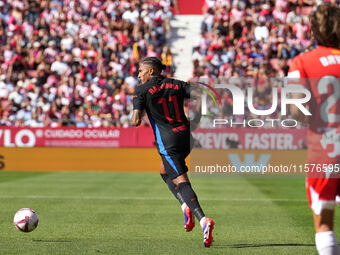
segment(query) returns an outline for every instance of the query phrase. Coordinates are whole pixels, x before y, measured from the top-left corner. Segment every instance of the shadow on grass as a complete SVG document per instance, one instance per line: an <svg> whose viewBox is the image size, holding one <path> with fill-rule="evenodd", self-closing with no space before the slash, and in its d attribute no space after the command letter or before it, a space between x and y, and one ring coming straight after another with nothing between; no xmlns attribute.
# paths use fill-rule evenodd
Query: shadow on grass
<svg viewBox="0 0 340 255"><path fill-rule="evenodd" d="M35 239L31 241L34 241L32 242L48 243L70 243L73 241L69 240L47 240L39 239ZM98 249L95 249L94 252L97 253L102 253L104 252Z"/></svg>
<svg viewBox="0 0 340 255"><path fill-rule="evenodd" d="M222 245L214 245L210 247L217 248L248 248L265 247L290 247L288 246L295 247L313 247L316 245L314 244L303 244L293 243L290 243L286 244L240 244Z"/></svg>
<svg viewBox="0 0 340 255"><path fill-rule="evenodd" d="M45 240L39 239L35 239L31 241L35 242L39 242L54 243L64 243L73 242L70 240Z"/></svg>

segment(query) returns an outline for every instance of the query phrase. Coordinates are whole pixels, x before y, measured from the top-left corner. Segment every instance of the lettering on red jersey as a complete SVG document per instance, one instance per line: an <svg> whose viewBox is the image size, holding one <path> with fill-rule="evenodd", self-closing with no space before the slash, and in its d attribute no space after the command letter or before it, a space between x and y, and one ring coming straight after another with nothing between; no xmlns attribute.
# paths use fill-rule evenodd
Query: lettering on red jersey
<svg viewBox="0 0 340 255"><path fill-rule="evenodd" d="M323 66L326 67L330 65L333 65L340 64L340 55L327 55L329 56L324 56L319 58L320 61Z"/></svg>
<svg viewBox="0 0 340 255"><path fill-rule="evenodd" d="M288 78L293 78L294 82L299 81L299 83L309 89L312 94L312 98L309 103L309 108L312 115L309 122L308 139L308 161L313 161L316 163L325 162L338 162L340 159L340 50L321 46L315 49L300 55L294 58L290 67Z"/></svg>

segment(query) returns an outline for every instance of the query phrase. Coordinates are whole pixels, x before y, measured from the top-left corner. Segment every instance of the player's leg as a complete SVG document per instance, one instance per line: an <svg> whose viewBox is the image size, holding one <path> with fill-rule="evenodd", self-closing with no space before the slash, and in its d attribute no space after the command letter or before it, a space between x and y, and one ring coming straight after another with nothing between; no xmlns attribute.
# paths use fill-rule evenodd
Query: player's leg
<svg viewBox="0 0 340 255"><path fill-rule="evenodd" d="M315 241L317 250L320 255L336 255L340 254L340 251L338 246L338 242L336 238L335 234L333 230L334 222L334 210L331 210L326 209L322 210L321 214L315 214L313 211L315 230L316 232L315 237Z"/></svg>
<svg viewBox="0 0 340 255"><path fill-rule="evenodd" d="M197 195L192 188L191 184L187 175L188 169L185 162L185 159L190 152L190 135L189 131L182 134L172 135L167 141L168 147L161 152L162 160L166 171L169 176L173 180L174 184L178 186L180 194L181 194L185 202L198 219L202 227L204 239L204 245L209 248L213 240L212 233L214 226L214 222L210 219L205 217L204 213L198 201Z"/></svg>
<svg viewBox="0 0 340 255"><path fill-rule="evenodd" d="M340 254L340 250L338 246L338 242L336 238L335 234L333 230L334 224L334 214L335 198L337 190L338 184L338 179L310 178L312 179L307 179L307 192L310 205L313 212L315 231L315 241L317 250L320 255L329 255Z"/></svg>
<svg viewBox="0 0 340 255"><path fill-rule="evenodd" d="M161 163L160 168L160 174L163 180L167 185L169 189L178 201L180 202L181 206L184 204L184 207L186 205L184 201L182 196L181 195L177 186L177 185L174 184L172 180L166 172L164 167L163 163Z"/></svg>
<svg viewBox="0 0 340 255"><path fill-rule="evenodd" d="M172 180L174 184L178 187L183 198L186 203L191 210L195 215L200 222L201 226L204 221L205 216L201 207L198 201L197 196L192 187L187 174L188 169L185 162L185 159L189 154L191 150L191 145L193 144L192 140L192 136L189 132L188 134L183 136L182 138L177 141L178 146L172 151L170 151L172 155L164 158L165 159L165 163L168 167L168 171L172 173ZM172 161L172 163L168 161Z"/></svg>
<svg viewBox="0 0 340 255"><path fill-rule="evenodd" d="M195 215L198 219L200 221L205 217L204 213L198 201L197 196L192 187L187 175L187 173L185 173L177 177L172 180L174 184L174 185L178 186L179 190L180 194L181 192L182 197L188 206L194 213Z"/></svg>
<svg viewBox="0 0 340 255"><path fill-rule="evenodd" d="M197 196L192 187L187 175L188 168L185 164L185 160L179 155L171 155L173 156L165 155L167 156L162 155L163 164L168 175L171 179L174 185L178 187L180 194L184 201L195 215L200 222L205 216L201 207L198 201Z"/></svg>
<svg viewBox="0 0 340 255"><path fill-rule="evenodd" d="M178 201L180 202L182 211L183 211L184 217L184 227L185 231L189 232L194 228L195 224L195 220L192 212L185 202L179 190L178 186L174 184L174 183L167 173L166 172L163 163L161 163L160 170L160 174L163 180L168 186L169 189Z"/></svg>
<svg viewBox="0 0 340 255"><path fill-rule="evenodd" d="M187 204L189 208L193 211L195 215L198 219L202 228L203 234L203 240L205 247L210 247L213 240L212 232L214 227L214 222L212 219L205 217L205 215L199 203L197 196L192 187L186 172L177 177L173 179L173 181L179 188L181 194L184 200Z"/></svg>

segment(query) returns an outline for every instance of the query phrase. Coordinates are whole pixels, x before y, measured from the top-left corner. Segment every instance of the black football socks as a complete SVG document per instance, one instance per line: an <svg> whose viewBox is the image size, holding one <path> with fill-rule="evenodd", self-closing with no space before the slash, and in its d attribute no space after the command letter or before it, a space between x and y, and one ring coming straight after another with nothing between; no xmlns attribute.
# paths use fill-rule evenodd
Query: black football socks
<svg viewBox="0 0 340 255"><path fill-rule="evenodd" d="M161 174L161 176L164 181L168 186L169 190L172 192L175 197L180 203L181 205L185 202L180 192L179 191L179 187L176 187L178 186L174 184L171 178L169 178L168 174Z"/></svg>
<svg viewBox="0 0 340 255"><path fill-rule="evenodd" d="M205 216L201 208L196 195L191 186L190 182L183 182L178 185L179 191L182 196L182 197L187 205L198 219L199 221Z"/></svg>

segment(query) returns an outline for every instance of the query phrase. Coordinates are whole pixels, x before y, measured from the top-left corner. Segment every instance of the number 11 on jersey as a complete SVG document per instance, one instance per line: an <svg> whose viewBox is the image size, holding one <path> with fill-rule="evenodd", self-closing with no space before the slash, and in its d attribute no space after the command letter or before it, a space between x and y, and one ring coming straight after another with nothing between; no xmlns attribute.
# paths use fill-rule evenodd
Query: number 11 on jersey
<svg viewBox="0 0 340 255"><path fill-rule="evenodd" d="M168 103L170 107L170 103L171 101L175 111L175 117L178 122L182 122L181 118L178 104L177 97L176 95L172 95L174 96L170 96L168 101L167 102L167 98L160 98L158 101L158 103L162 105L163 111L166 118L169 122L171 124L173 124L174 120L170 117Z"/></svg>

